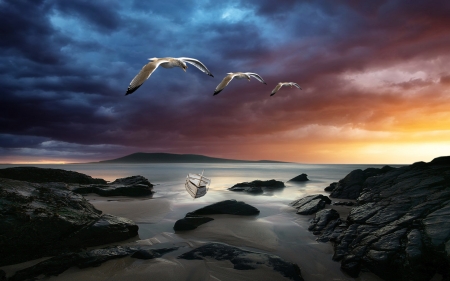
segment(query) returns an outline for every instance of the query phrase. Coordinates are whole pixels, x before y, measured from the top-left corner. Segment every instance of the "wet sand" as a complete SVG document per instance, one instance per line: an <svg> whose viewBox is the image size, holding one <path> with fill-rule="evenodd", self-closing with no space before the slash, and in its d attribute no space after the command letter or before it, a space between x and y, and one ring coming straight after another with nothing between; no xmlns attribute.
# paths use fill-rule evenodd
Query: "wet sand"
<svg viewBox="0 0 450 281"><path fill-rule="evenodd" d="M349 277L340 270L340 263L332 261L333 250L331 243L319 243L315 241L315 236L307 230L311 216L302 216L295 214L295 210L281 201L268 204L251 204L261 210L261 215L249 217L226 215L210 215L214 220L198 227L194 230L175 233L172 228L176 220L182 218L188 212L199 208L196 202L177 204L166 198L147 199L111 198L88 196L88 200L97 208L106 213L130 218L139 224L139 237L118 244L139 244L152 245L157 248L177 246L179 250L165 254L162 258L150 260L140 260L129 257L106 262L99 267L82 269L74 267L56 277L45 278L44 280L205 280L289 280L273 270L264 267L253 270L235 270L230 262L211 259L204 261L193 261L177 259L179 255L208 242L220 242L254 251L275 254L288 261L298 264L301 268L304 279L308 281L333 280L354 280L375 281L382 280L370 273L363 273L356 279ZM21 264L1 268L10 276L17 270L37 262L33 261ZM332 206L342 213L348 213L349 207L341 206Z"/></svg>

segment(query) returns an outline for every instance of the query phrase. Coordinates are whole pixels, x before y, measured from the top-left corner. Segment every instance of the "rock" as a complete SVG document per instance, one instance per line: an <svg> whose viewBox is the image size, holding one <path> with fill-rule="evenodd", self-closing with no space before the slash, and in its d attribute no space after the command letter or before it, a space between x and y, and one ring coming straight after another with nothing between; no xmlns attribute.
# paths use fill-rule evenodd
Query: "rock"
<svg viewBox="0 0 450 281"><path fill-rule="evenodd" d="M335 201L337 202L332 202L331 206L332 205L337 206L354 206L355 204L356 203L349 201L350 202L345 202Z"/></svg>
<svg viewBox="0 0 450 281"><path fill-rule="evenodd" d="M289 182L300 182L309 181L308 177L307 179L307 174L302 173L302 174L293 178L288 181Z"/></svg>
<svg viewBox="0 0 450 281"><path fill-rule="evenodd" d="M300 269L297 265L286 261L275 255L273 255L245 250L222 243L209 243L179 256L178 259L197 260L202 260L207 257L222 261L226 260L232 262L234 270L249 270L261 268L269 268L279 273L283 276L292 280L296 280L300 281L303 280Z"/></svg>
<svg viewBox="0 0 450 281"><path fill-rule="evenodd" d="M159 257L163 254L178 249L176 248L153 249L143 246L131 247L115 246L99 249L95 249L77 253L70 253L59 255L22 270L16 272L9 280L12 281L33 280L40 275L51 276L56 276L62 273L71 267L76 266L81 269L83 268L100 266L103 263L112 259L122 258L131 255L131 257L141 259L149 259Z"/></svg>
<svg viewBox="0 0 450 281"><path fill-rule="evenodd" d="M336 187L338 183L336 182L334 182L329 185L329 186L324 189L324 191L328 192L332 192Z"/></svg>
<svg viewBox="0 0 450 281"><path fill-rule="evenodd" d="M297 209L297 214L308 215L312 214L325 207L325 204L330 204L331 200L326 196L319 194L317 195L311 195L294 201L290 203L291 206Z"/></svg>
<svg viewBox="0 0 450 281"><path fill-rule="evenodd" d="M188 213L184 218L177 221L176 222L173 228L176 231L180 231L191 230L195 229L199 226L210 221L215 220L213 219L208 217L198 216L191 213Z"/></svg>
<svg viewBox="0 0 450 281"><path fill-rule="evenodd" d="M257 180L250 182L245 182L236 184L227 190L234 191L244 191L250 193L263 193L265 189L270 190L277 189L285 187L284 183L283 182L272 179L272 180L263 181L259 180Z"/></svg>
<svg viewBox="0 0 450 281"><path fill-rule="evenodd" d="M179 248L174 247L176 248L172 248L152 249L139 249L132 254L131 257L134 258L146 260L156 258L158 258L165 254L165 253L173 251Z"/></svg>
<svg viewBox="0 0 450 281"><path fill-rule="evenodd" d="M52 182L76 183L79 184L106 184L107 182L102 179L95 179L87 175L81 173L59 169L44 168L30 167L13 167L11 168L0 169L0 178L4 178L37 183Z"/></svg>
<svg viewBox="0 0 450 281"><path fill-rule="evenodd" d="M369 270L386 280L399 280L410 281L429 280L437 273L447 278L450 274L450 157L439 157L429 163L421 162L398 168L384 167L380 169L372 168L354 171L341 180L335 190L343 197L348 196L350 200L357 194L358 206L352 208L346 222L339 224L339 219L329 221L324 228L319 225L326 213L317 213L310 228L314 233L321 232L320 241L334 241L334 260L340 260L342 269L353 277L357 277L361 269Z"/></svg>
<svg viewBox="0 0 450 281"><path fill-rule="evenodd" d="M46 256L56 255L64 251L75 250L83 247L94 246L124 240L137 235L138 226L131 221L127 219L105 214L95 208L83 197L64 188L65 184L61 183L32 183L0 178L0 248L3 252L0 256L0 266L18 263Z"/></svg>
<svg viewBox="0 0 450 281"><path fill-rule="evenodd" d="M327 187L331 192L330 197L335 198L350 199L354 199L358 198L363 187L363 183L367 178L380 175L385 173L395 168L389 166L385 166L382 168L369 168L364 170L358 169L351 172L343 179L338 182L334 187Z"/></svg>
<svg viewBox="0 0 450 281"><path fill-rule="evenodd" d="M81 194L95 193L101 196L148 196L154 194L153 186L145 177L141 176L130 176L132 177L122 178L118 179L111 183L105 184L101 184L79 185L69 184L68 188L74 192Z"/></svg>
<svg viewBox="0 0 450 281"><path fill-rule="evenodd" d="M330 221L335 220L339 218L339 215L337 211L333 209L325 209L327 210L322 210L316 213L311 225L308 229L308 230L313 231L319 231L319 232L325 228L328 224Z"/></svg>
<svg viewBox="0 0 450 281"><path fill-rule="evenodd" d="M195 215L203 215L222 214L241 215L246 216L257 215L261 212L258 209L246 203L241 201L231 200L223 200L225 201L218 202L204 207L200 209L194 211L188 214Z"/></svg>
<svg viewBox="0 0 450 281"><path fill-rule="evenodd" d="M186 214L185 218L178 220L175 224L173 228L176 231L180 231L191 230L196 228L199 226L214 219L208 217L204 217L204 215L222 214L241 215L245 216L258 215L260 211L256 208L241 201L231 200L226 200L224 201L218 202L204 207L195 211Z"/></svg>

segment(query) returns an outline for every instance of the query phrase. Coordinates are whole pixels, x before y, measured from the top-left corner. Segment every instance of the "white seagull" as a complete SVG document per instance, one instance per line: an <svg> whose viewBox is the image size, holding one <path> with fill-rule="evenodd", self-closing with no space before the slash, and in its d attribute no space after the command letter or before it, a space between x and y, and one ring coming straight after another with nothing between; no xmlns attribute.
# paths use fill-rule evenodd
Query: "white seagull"
<svg viewBox="0 0 450 281"><path fill-rule="evenodd" d="M129 86L125 95L129 95L138 89L150 76L156 69L159 66L166 68L181 67L185 72L187 68L186 62L193 65L203 72L212 77L214 77L212 74L203 63L196 59L184 57L176 58L167 57L165 58L149 58L150 62L145 65L138 74L134 77Z"/></svg>
<svg viewBox="0 0 450 281"><path fill-rule="evenodd" d="M271 96L275 95L276 91L277 93L281 87L286 86L290 86L292 88L294 86L300 89L301 91L302 89L297 83L291 82L280 82L273 90L270 96Z"/></svg>
<svg viewBox="0 0 450 281"><path fill-rule="evenodd" d="M233 78L240 79L248 79L248 81L250 81L250 77L253 77L258 80L258 81L267 85L267 84L263 79L262 77L255 73L245 72L237 72L235 73L226 73L228 74L216 88L213 95L216 95L220 93L230 82Z"/></svg>

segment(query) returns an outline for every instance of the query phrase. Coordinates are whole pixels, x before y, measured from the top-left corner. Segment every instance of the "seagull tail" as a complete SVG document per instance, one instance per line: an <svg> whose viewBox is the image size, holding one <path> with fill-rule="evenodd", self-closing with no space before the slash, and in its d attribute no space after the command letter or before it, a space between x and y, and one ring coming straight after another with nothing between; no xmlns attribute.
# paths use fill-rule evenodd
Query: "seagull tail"
<svg viewBox="0 0 450 281"><path fill-rule="evenodd" d="M269 96L271 96L275 95L275 93L273 93Z"/></svg>
<svg viewBox="0 0 450 281"><path fill-rule="evenodd" d="M219 91L215 91L213 95L214 96L220 93L222 90L217 90Z"/></svg>

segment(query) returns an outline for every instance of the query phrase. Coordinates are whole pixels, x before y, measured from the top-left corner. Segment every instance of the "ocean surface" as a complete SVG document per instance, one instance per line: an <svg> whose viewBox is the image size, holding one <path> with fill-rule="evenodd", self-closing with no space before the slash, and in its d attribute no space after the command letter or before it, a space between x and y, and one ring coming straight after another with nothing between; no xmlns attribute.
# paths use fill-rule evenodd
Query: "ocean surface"
<svg viewBox="0 0 450 281"><path fill-rule="evenodd" d="M299 265L306 280L354 280L340 271L338 262L331 261L333 250L330 243L319 243L315 241L315 236L307 230L311 216L303 216L295 214L295 210L288 203L310 194L325 193L323 189L330 184L343 178L352 170L373 167L380 168L384 165L316 165L287 163L203 164L191 163L177 164L169 164L76 164L54 165L31 165L36 167L61 169L75 171L110 181L120 178L137 175L145 176L154 186L155 194L150 198L135 198L87 196L88 200L96 207L106 213L130 218L139 225L139 239L158 243L180 241L188 243L202 243L210 241L222 242L237 246L273 253ZM245 202L259 209L260 215L253 217L245 217L225 215L212 216L215 220L199 227L195 230L176 234L173 229L174 223L189 212L210 204L227 199L234 199ZM285 182L286 187L276 190L255 195L242 192L228 191L235 183L273 179ZM201 173L204 169L204 176L211 179L210 188L204 197L193 199L185 189L184 185L187 173ZM295 183L287 181L303 173L307 174L310 181ZM370 273L364 273L356 280L381 280ZM333 207L341 211L341 216L351 209L347 207ZM4 168L24 165L0 165L0 168ZM57 280L69 280L64 278Z"/></svg>

